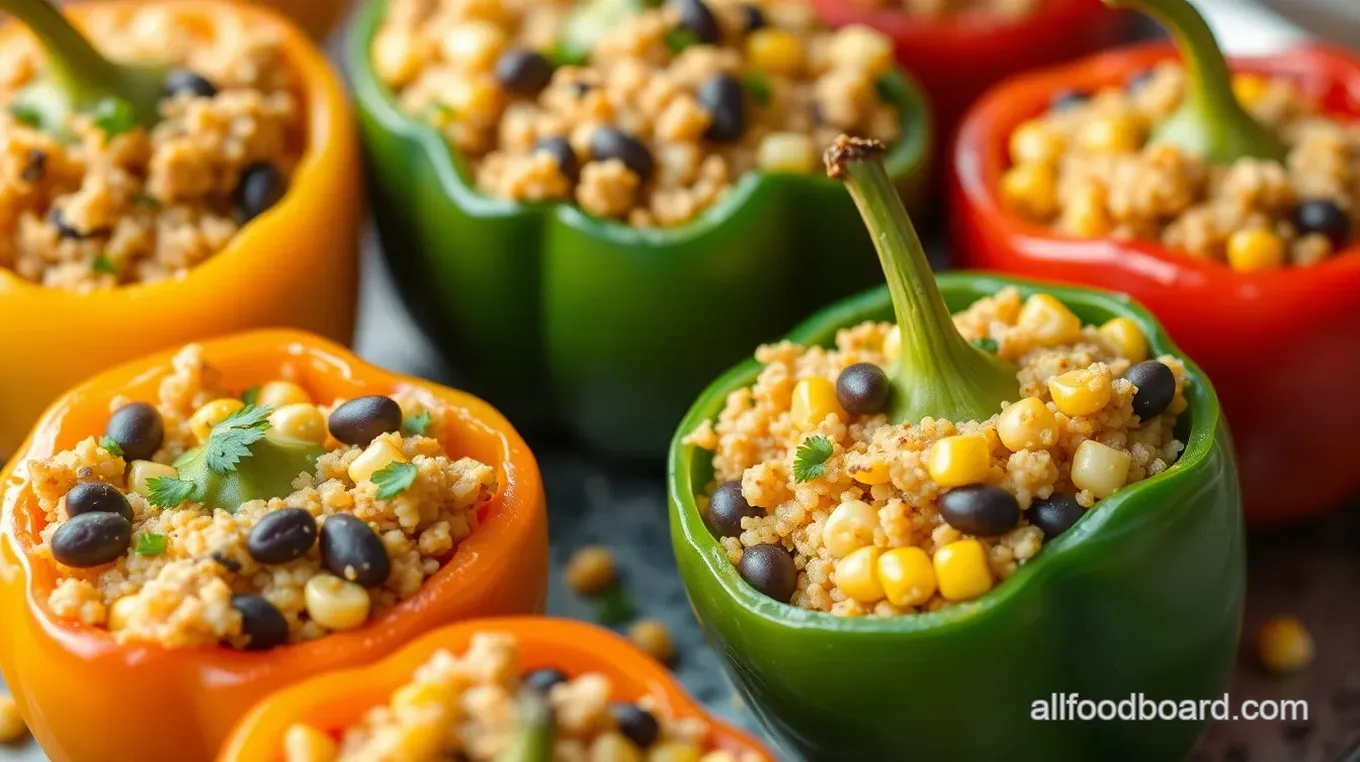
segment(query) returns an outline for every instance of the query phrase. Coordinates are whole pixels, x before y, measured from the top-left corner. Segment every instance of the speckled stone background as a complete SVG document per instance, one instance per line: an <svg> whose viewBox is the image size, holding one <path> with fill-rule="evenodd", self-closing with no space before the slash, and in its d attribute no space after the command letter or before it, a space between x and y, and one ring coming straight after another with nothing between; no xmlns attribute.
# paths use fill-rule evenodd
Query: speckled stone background
<svg viewBox="0 0 1360 762"><path fill-rule="evenodd" d="M1326 520L1249 538L1249 581L1243 652L1231 689L1232 700L1303 698L1309 702L1309 720L1296 722L1225 722L1212 725L1191 762L1360 762L1360 505L1360 500ZM560 570L573 550L592 543L612 546L623 574L623 587L638 616L662 619L671 630L680 655L674 669L689 691L717 714L753 728L753 718L738 702L715 654L706 646L684 596L671 551L661 466L624 466L598 461L569 443L530 437L540 460L549 500L553 569ZM435 358L401 307L374 246L367 246L358 345L361 353L380 365L457 385L457 376ZM1308 671L1288 679L1269 678L1254 663L1250 646L1256 628L1264 618L1285 613L1296 615L1312 630L1317 642L1318 660ZM1300 32L1250 10L1245 0L1201 0L1226 38L1245 41L1239 48L1258 52L1297 38ZM596 604L573 596L558 573L553 574L549 603L549 614L593 620L598 616ZM32 743L15 747L0 747L0 762L40 762L46 758Z"/></svg>

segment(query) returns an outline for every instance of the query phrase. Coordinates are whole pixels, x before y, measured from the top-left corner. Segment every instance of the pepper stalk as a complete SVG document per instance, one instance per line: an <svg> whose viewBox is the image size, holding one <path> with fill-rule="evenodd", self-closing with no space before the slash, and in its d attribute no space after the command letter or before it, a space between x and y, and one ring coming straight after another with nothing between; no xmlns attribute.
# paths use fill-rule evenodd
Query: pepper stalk
<svg viewBox="0 0 1360 762"><path fill-rule="evenodd" d="M825 154L829 176L843 181L859 209L874 242L885 275L901 337L901 352L894 368L888 370L892 387L887 410L892 423L916 423L927 417L958 421L985 420L1000 411L1002 402L1018 398L1019 386L1014 366L973 346L957 331L911 221L881 162L886 149L881 142L840 136Z"/></svg>
<svg viewBox="0 0 1360 762"><path fill-rule="evenodd" d="M1154 128L1152 135L1154 141L1175 145L1214 164L1229 164L1243 157L1283 161L1287 150L1275 132L1255 120L1242 106L1233 92L1231 74L1214 34L1198 11L1186 0L1103 0L1108 7L1134 9L1155 17L1174 35L1187 70L1186 87L1183 101L1177 111Z"/></svg>

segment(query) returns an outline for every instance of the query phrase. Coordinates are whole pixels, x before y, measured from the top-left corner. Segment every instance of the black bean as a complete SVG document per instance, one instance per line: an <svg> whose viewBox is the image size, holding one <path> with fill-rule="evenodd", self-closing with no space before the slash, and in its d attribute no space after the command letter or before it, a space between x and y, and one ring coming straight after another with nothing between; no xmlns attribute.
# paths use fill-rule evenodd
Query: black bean
<svg viewBox="0 0 1360 762"><path fill-rule="evenodd" d="M535 143L534 151L546 151L555 159L562 174L574 184L579 178L580 166L579 161L569 141L560 137L542 138Z"/></svg>
<svg viewBox="0 0 1360 762"><path fill-rule="evenodd" d="M282 199L286 191L286 179L280 169L270 162L258 162L245 167L240 176L234 197L239 219L242 223L250 221L267 211Z"/></svg>
<svg viewBox="0 0 1360 762"><path fill-rule="evenodd" d="M876 364L864 362L854 364L844 369L838 377L836 385L837 400L847 412L859 415L871 415L881 412L886 404L891 389L888 377L884 370Z"/></svg>
<svg viewBox="0 0 1360 762"><path fill-rule="evenodd" d="M1053 95L1050 101L1050 109L1060 112L1065 111L1085 103L1089 100L1090 94L1083 90L1069 89L1059 91Z"/></svg>
<svg viewBox="0 0 1360 762"><path fill-rule="evenodd" d="M247 550L256 561L265 564L283 564L305 555L315 543L318 533L316 519L303 508L286 508L266 514L253 527L247 539Z"/></svg>
<svg viewBox="0 0 1360 762"><path fill-rule="evenodd" d="M27 151L25 167L20 176L23 181L31 184L40 182L46 175L46 165L48 154L40 149L32 148Z"/></svg>
<svg viewBox="0 0 1360 762"><path fill-rule="evenodd" d="M59 563L76 568L88 568L100 566L114 561L123 556L130 546L133 525L119 513L93 512L73 516L56 530L50 541L52 555Z"/></svg>
<svg viewBox="0 0 1360 762"><path fill-rule="evenodd" d="M542 694L547 694L554 686L567 682L569 678L565 673L560 670L552 668L541 668L524 675L523 684L530 689Z"/></svg>
<svg viewBox="0 0 1360 762"><path fill-rule="evenodd" d="M995 537L1013 529L1018 525L1020 517L1020 506L1014 495L999 487L991 485L972 485L952 489L939 498L938 506L940 514L950 526L966 534L983 537Z"/></svg>
<svg viewBox="0 0 1360 762"><path fill-rule="evenodd" d="M1071 494L1055 493L1046 499L1037 499L1032 503L1028 513L1029 521L1043 532L1045 540L1052 540L1067 531L1085 514L1086 510Z"/></svg>
<svg viewBox="0 0 1360 762"><path fill-rule="evenodd" d="M180 68L171 70L166 76L163 88L165 97L171 97L183 93L198 97L213 98L219 91L213 83L201 75L191 70Z"/></svg>
<svg viewBox="0 0 1360 762"><path fill-rule="evenodd" d="M746 30L749 33L767 26L767 21L763 12L755 5L747 3L742 6L742 12Z"/></svg>
<svg viewBox="0 0 1360 762"><path fill-rule="evenodd" d="M122 450L124 459L128 461L150 459L163 443L164 430L162 417L155 406L142 402L133 402L121 407L110 417L105 429L105 435L114 440Z"/></svg>
<svg viewBox="0 0 1360 762"><path fill-rule="evenodd" d="M67 514L72 517L88 513L111 513L119 515L131 523L134 517L132 509L125 495L113 486L102 482L82 482L71 489L65 494Z"/></svg>
<svg viewBox="0 0 1360 762"><path fill-rule="evenodd" d="M792 557L786 549L776 544L762 544L744 549L738 567L738 571L745 581L758 591L781 602L790 602L796 589L797 573Z"/></svg>
<svg viewBox="0 0 1360 762"><path fill-rule="evenodd" d="M88 231L82 231L67 223L63 210L54 208L49 214L48 221L57 230L60 238L81 241L105 237L111 235L111 230L107 228L101 228Z"/></svg>
<svg viewBox="0 0 1360 762"><path fill-rule="evenodd" d="M232 597L233 607L242 615L242 632L248 639L244 649L250 651L268 650L284 644L288 641L289 633L288 623L280 611L263 596L239 594Z"/></svg>
<svg viewBox="0 0 1360 762"><path fill-rule="evenodd" d="M543 55L535 51L524 49L511 49L502 54L495 64L495 75L503 89L515 94L527 96L537 95L550 83L554 70L552 63Z"/></svg>
<svg viewBox="0 0 1360 762"><path fill-rule="evenodd" d="M327 569L337 576L353 581L363 586L370 587L382 584L390 574L390 560L380 537L367 523L352 515L343 513L329 516L322 523L320 533L320 545L323 563Z"/></svg>
<svg viewBox="0 0 1360 762"><path fill-rule="evenodd" d="M1175 376L1165 364L1154 360L1139 363L1133 366L1124 375L1137 389L1132 402L1133 412L1143 420L1147 420L1160 414L1166 410L1174 398L1176 386Z"/></svg>
<svg viewBox="0 0 1360 762"><path fill-rule="evenodd" d="M679 11L679 26L689 32L698 44L716 45L720 38L720 27L713 13L702 0L672 0L671 4Z"/></svg>
<svg viewBox="0 0 1360 762"><path fill-rule="evenodd" d="M711 495L708 511L709 526L721 537L737 537L742 533L741 519L747 517L758 517L764 515L764 511L750 505L743 495L740 479L719 484Z"/></svg>
<svg viewBox="0 0 1360 762"><path fill-rule="evenodd" d="M635 138L614 127L605 126L594 131L590 143L592 157L596 160L603 161L611 159L617 159L639 176L644 183L653 175L655 165L653 156L647 147Z"/></svg>
<svg viewBox="0 0 1360 762"><path fill-rule="evenodd" d="M728 73L720 72L711 76L701 84L696 93L697 101L711 114L711 120L705 134L708 139L717 142L730 142L740 139L746 130L747 124L745 89L737 78Z"/></svg>
<svg viewBox="0 0 1360 762"><path fill-rule="evenodd" d="M1350 236L1351 222L1349 215L1333 202L1325 199L1305 200L1297 206L1293 214L1293 222L1300 235L1321 234L1330 241L1334 250L1339 250L1347 244Z"/></svg>
<svg viewBox="0 0 1360 762"><path fill-rule="evenodd" d="M400 431L402 421L402 412L398 403L386 396L372 395L353 399L341 405L332 412L328 421L329 432L340 442L351 445L366 446L378 435Z"/></svg>
<svg viewBox="0 0 1360 762"><path fill-rule="evenodd" d="M651 713L634 704L619 702L610 704L610 713L619 731L641 749L647 749L656 741L660 733L659 723Z"/></svg>
<svg viewBox="0 0 1360 762"><path fill-rule="evenodd" d="M210 558L229 572L234 573L241 571L242 566L241 563L230 557L220 551L215 551L210 554Z"/></svg>

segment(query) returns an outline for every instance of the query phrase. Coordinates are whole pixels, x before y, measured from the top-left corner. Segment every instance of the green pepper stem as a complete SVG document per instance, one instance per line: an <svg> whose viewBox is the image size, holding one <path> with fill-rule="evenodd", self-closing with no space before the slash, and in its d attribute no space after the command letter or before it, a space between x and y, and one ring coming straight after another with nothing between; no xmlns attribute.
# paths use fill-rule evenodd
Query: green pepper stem
<svg viewBox="0 0 1360 762"><path fill-rule="evenodd" d="M901 353L890 375L893 388L889 403L889 416L894 423L916 423L927 416L957 421L984 420L999 412L1003 401L1018 399L1019 386L1015 369L993 355L976 349L959 333L934 278L929 262L911 221L882 164L884 149L882 143L840 136L825 155L830 176L843 180L863 217L883 267L901 337Z"/></svg>
<svg viewBox="0 0 1360 762"><path fill-rule="evenodd" d="M1212 31L1197 10L1186 0L1103 0L1109 7L1134 9L1155 17L1174 35L1187 69L1185 96L1179 109L1155 128L1152 136L1155 141L1174 144L1215 164L1226 164L1246 157L1283 161L1287 150L1274 131L1257 122L1240 104L1233 91L1230 71Z"/></svg>
<svg viewBox="0 0 1360 762"><path fill-rule="evenodd" d="M545 697L531 690L525 689L518 699L519 719L512 747L498 758L496 762L550 762L552 757L553 735L553 720L551 708Z"/></svg>
<svg viewBox="0 0 1360 762"><path fill-rule="evenodd" d="M47 74L70 98L73 104L82 109L91 108L101 99L108 96L120 96L123 85L121 69L101 55L49 0L0 0L0 9L22 21L40 41L47 57Z"/></svg>

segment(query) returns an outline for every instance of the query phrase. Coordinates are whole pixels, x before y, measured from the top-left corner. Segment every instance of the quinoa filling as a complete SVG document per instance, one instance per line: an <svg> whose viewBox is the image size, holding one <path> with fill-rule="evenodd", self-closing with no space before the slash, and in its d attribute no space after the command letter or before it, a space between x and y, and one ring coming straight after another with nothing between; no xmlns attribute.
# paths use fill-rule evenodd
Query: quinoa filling
<svg viewBox="0 0 1360 762"><path fill-rule="evenodd" d="M243 399L225 394L199 346L191 345L177 354L154 403L116 398L103 437L90 437L49 459L30 461L31 487L46 521L33 555L56 564L60 578L46 602L57 617L109 630L119 643L155 643L174 648L221 644L255 651L360 627L374 615L415 594L478 526L478 509L496 493L498 480L493 466L447 452L436 435L457 412L416 391L321 402L296 383L281 378L247 391Z"/></svg>
<svg viewBox="0 0 1360 762"><path fill-rule="evenodd" d="M303 140L296 79L276 31L226 16L215 19L211 33L163 8L144 8L125 15L107 11L87 11L85 31L103 52L115 60L160 63L170 66L158 123L148 131L114 98L92 113L71 115L58 129L40 128L40 117L17 97L25 87L43 79L44 55L30 36L8 39L0 53L0 266L33 283L81 292L178 278L224 249L243 225L272 206L285 192Z"/></svg>
<svg viewBox="0 0 1360 762"><path fill-rule="evenodd" d="M1183 363L1170 355L1149 360L1147 341L1133 321L1118 317L1100 326L1085 326L1066 306L1046 294L1023 298L1010 287L953 317L961 336L1017 365L1018 397L985 421L925 420L893 426L882 412L889 390L887 375L901 348L897 327L872 321L839 331L833 350L783 343L761 347L755 357L764 365L754 386L732 392L716 421L705 422L684 441L712 451L716 482L704 508L706 521L745 580L763 594L800 607L845 616L891 616L937 610L978 597L1009 576L1102 499L1171 467L1184 449L1173 429L1185 407Z"/></svg>
<svg viewBox="0 0 1360 762"><path fill-rule="evenodd" d="M672 0L656 7L639 6L623 18L592 19L605 4L522 0L392 0L370 52L377 77L396 92L401 108L436 127L466 156L477 188L492 196L520 201L569 200L590 214L642 227L683 226L719 200L747 171L817 173L819 152L841 132L894 141L900 130L897 108L878 94L877 80L894 66L891 41L867 27L853 26L831 33L818 27L811 9L799 3L722 0Z"/></svg>

